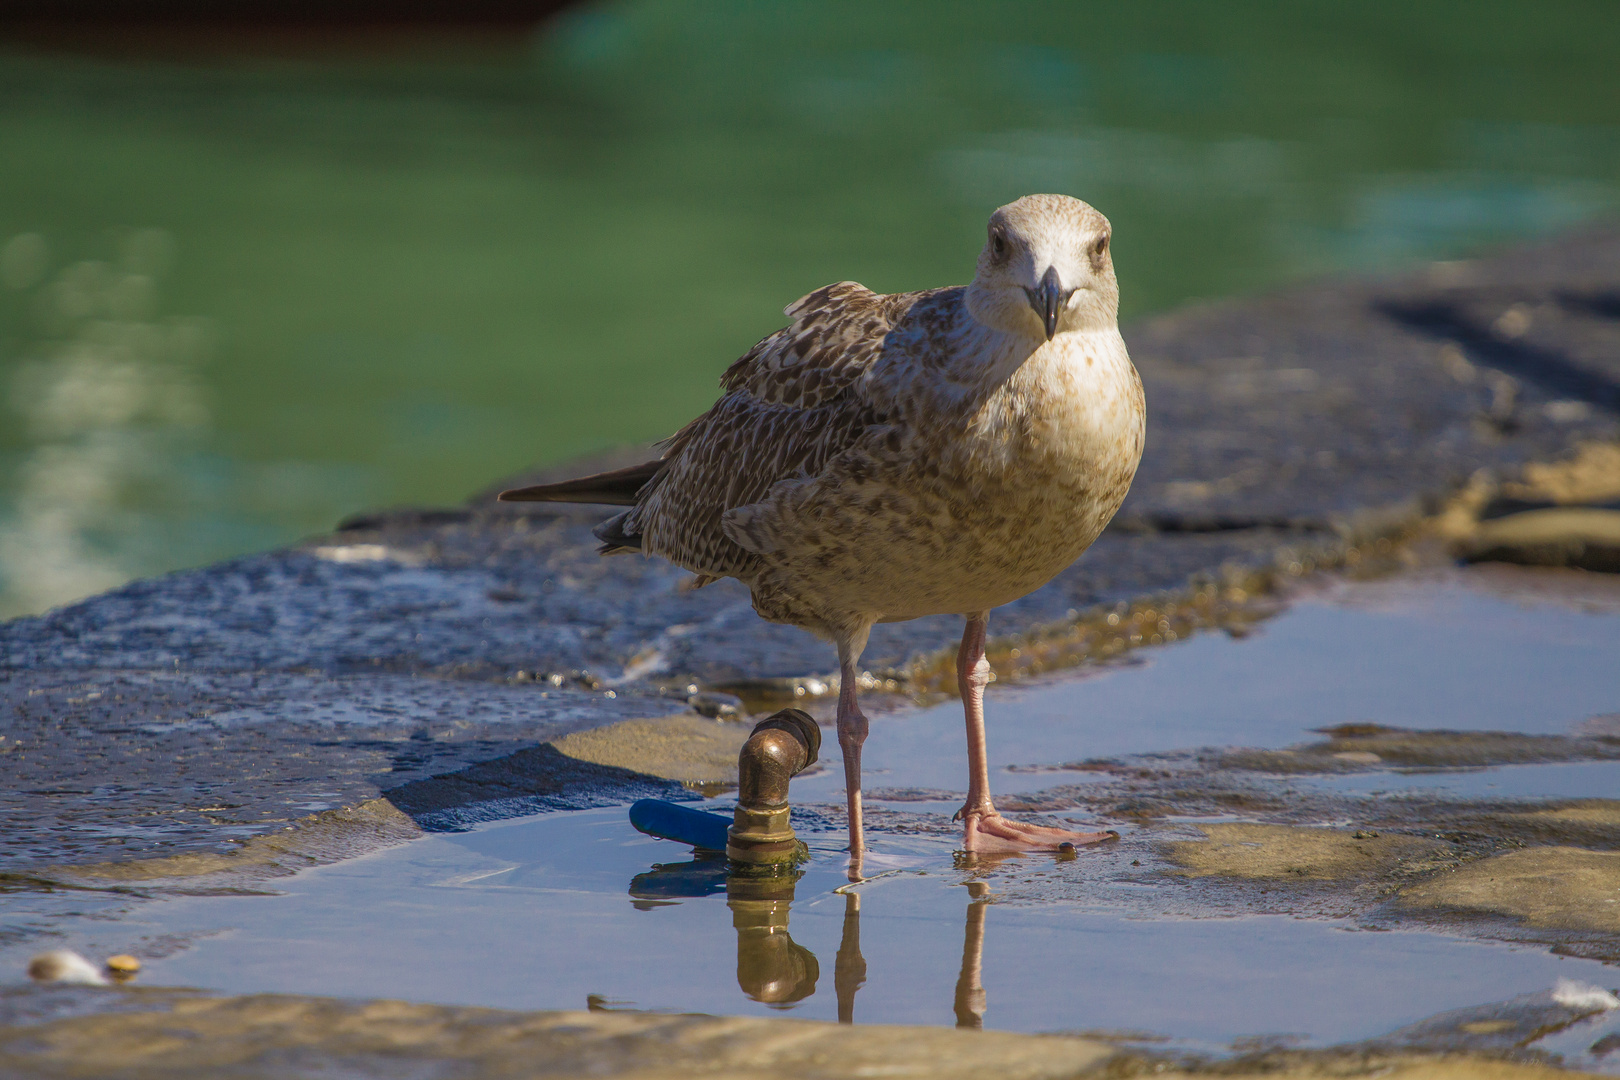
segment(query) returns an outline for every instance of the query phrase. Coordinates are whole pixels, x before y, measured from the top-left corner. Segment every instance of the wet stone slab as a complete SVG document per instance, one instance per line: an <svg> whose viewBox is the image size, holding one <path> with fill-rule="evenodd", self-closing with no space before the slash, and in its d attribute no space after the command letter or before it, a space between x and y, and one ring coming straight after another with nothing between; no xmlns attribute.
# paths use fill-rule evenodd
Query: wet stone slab
<svg viewBox="0 0 1620 1080"><path fill-rule="evenodd" d="M1367 829L1339 830L1247 823L1227 823L1197 826L1207 839L1198 842L1180 841L1166 845L1166 856L1189 876L1239 877L1254 880L1296 880L1362 882L1403 870L1432 867L1450 851L1442 842L1423 837L1378 833Z"/></svg>
<svg viewBox="0 0 1620 1080"><path fill-rule="evenodd" d="M359 515L330 538L133 584L57 611L0 625L0 693L15 751L1 753L0 843L11 853L95 858L256 834L296 816L511 755L575 724L680 711L691 690L779 691L832 668L830 649L798 630L761 623L735 581L692 591L690 576L656 560L598 558L588 529L603 516L594 508L496 505L489 490L461 508ZM1057 636L1047 667L1072 664L1095 653L1066 630L1110 604L1186 589L1190 580L1240 582L1221 596L1264 590L1274 574L1351 561L1438 510L1459 546L1505 505L1605 506L1620 497L1620 471L1591 450L1620 440L1620 233L1601 230L1468 263L1438 264L1401 279L1332 282L1182 311L1131 328L1127 334L1150 400L1148 452L1121 517L1082 560L1046 587L996 613L994 633ZM942 617L877 627L866 657L879 682L917 691L948 683L939 666L958 634L957 619ZM1579 452L1596 463L1580 483L1519 472ZM1548 535L1543 521L1525 561L1596 549ZM1173 638L1168 620L1121 630L1120 646ZM177 714L258 716L241 722L173 724ZM344 722L359 713L390 724Z"/></svg>
<svg viewBox="0 0 1620 1080"><path fill-rule="evenodd" d="M489 1023L546 1024L527 1010L596 1008L1079 1033L1110 1048L1112 1073L1177 1069L1316 1075L1445 1075L1432 1055L1460 1054L1454 1075L1480 1076L1554 1062L1613 1073L1620 1011L1607 1009L1620 935L1605 919L1620 842L1620 731L1614 678L1600 661L1620 651L1620 593L1574 571L1442 567L1388 578L1302 582L1278 595L1283 611L1236 636L1205 633L1117 664L991 687L991 783L1008 811L1114 828L1119 839L1069 856L966 858L957 851L963 735L956 702L875 712L869 749L871 853L857 885L846 876L836 742L825 741L823 766L793 781L794 823L813 856L798 879L734 881L723 862L635 833L621 806L479 820L476 811L517 797L532 749L433 778L218 853L41 869L0 898L0 971L17 971L47 943L143 960L138 986L198 986L220 994L294 994L277 1007L324 1016L321 997L398 998L520 1011ZM648 768L703 786L745 727L690 715L629 720L559 736L541 750L599 769ZM450 1010L419 1014L463 1052L473 1076L483 1060ZM95 1025L66 1019L49 1031L53 1046L80 1045ZM421 833L418 823L466 793L451 831ZM267 1021L261 1046L323 1054ZM232 1028L198 1032L203 1045L243 1055ZM432 1061L443 1045L430 1039L413 1051ZM1178 734L1210 745L1165 750ZM704 804L723 812L732 802L722 789ZM128 1021L136 1036L169 1020Z"/></svg>
<svg viewBox="0 0 1620 1080"><path fill-rule="evenodd" d="M1584 440L1616 440L1620 432L1620 323L1602 298L1620 293L1620 234L1595 233L1388 282L1336 282L1164 316L1130 330L1129 341L1149 394L1149 450L1116 528L1057 581L998 613L998 629L1015 632L1096 604L1184 586L1187 576L1232 562L1266 566L1277 553L1411 517L1476 473L1557 458ZM831 668L823 647L798 631L760 625L735 583L691 591L688 576L654 560L598 559L587 531L604 513L581 507L504 507L484 496L458 511L363 514L334 538L140 583L36 619L14 620L0 636L0 663L10 667L170 667L235 670L389 670L500 677L518 672L594 672L598 678L700 677L707 681L799 675ZM951 619L932 619L879 627L868 656L874 670L903 665L916 653L934 653L954 635Z"/></svg>
<svg viewBox="0 0 1620 1080"><path fill-rule="evenodd" d="M731 579L694 591L690 575L659 560L599 557L589 529L606 516L596 510L543 508L523 513L486 505L458 514L452 523L422 527L416 514L377 517L385 529L355 529L304 547L254 556L147 581L39 617L15 620L0 627L0 665L7 669L265 670L340 673L387 671L469 679L508 679L520 672L628 691L695 680L707 684L810 675L832 668L827 646L798 629L764 623L753 613L747 590ZM1312 530L1269 529L1146 538L1127 534L1105 535L1082 562L1087 567L1004 609L1000 627L1007 632L1074 617L1084 606L1180 586L1192 575L1228 564L1269 566L1277 551L1322 539ZM877 627L868 659L875 668L902 666L916 653L931 654L960 630L957 619L942 617Z"/></svg>
<svg viewBox="0 0 1620 1080"><path fill-rule="evenodd" d="M508 763L506 784L458 799L442 794L433 807L440 812L486 798L528 798L527 810L616 802L631 792L680 797L679 785L627 770L592 766L534 746L572 732L625 719L685 713L685 703L650 696L605 698L601 692L390 675L325 676L274 672L228 673L171 670L14 670L0 675L0 776L0 857L10 872L41 864L149 857L187 850L222 850L232 842L282 829L313 813L351 805L426 781L528 751L523 769Z"/></svg>
<svg viewBox="0 0 1620 1080"><path fill-rule="evenodd" d="M1559 845L1512 851L1458 868L1453 872L1402 891L1401 902L1415 907L1479 912L1517 918L1530 927L1555 930L1588 931L1609 936L1620 935L1620 851L1599 851ZM1611 803L1601 808L1609 825L1604 839L1609 846L1620 845L1620 828L1616 827L1618 805ZM1610 956L1620 960L1620 952L1611 950Z"/></svg>
<svg viewBox="0 0 1620 1080"><path fill-rule="evenodd" d="M1151 320L1126 334L1150 401L1148 451L1119 521L1090 554L1050 585L999 613L999 628L1013 632L1094 604L1182 586L1189 575L1230 562L1268 564L1277 552L1412 516L1483 469L1503 470L1560 457L1580 442L1620 438L1620 324L1611 301L1620 291L1620 233L1596 232L1467 264L1448 264L1392 281L1344 281L1308 286L1261 299L1209 305ZM797 631L760 625L735 584L691 591L687 576L656 561L597 558L587 529L605 515L590 508L496 505L495 487L463 509L360 515L341 534L291 549L139 583L42 617L16 620L0 636L0 664L13 668L179 666L185 669L384 669L489 676L588 669L601 678L697 675L707 680L800 675L830 668L824 649ZM949 640L951 620L935 619L878 627L868 656L874 668L894 667Z"/></svg>
<svg viewBox="0 0 1620 1080"><path fill-rule="evenodd" d="M20 1075L274 1074L279 1062L347 1060L386 1076L406 1057L447 1074L510 1075L509 1045L569 1061L555 1014L477 1012L600 1006L818 1017L1094 1032L1056 1074L1205 1067L1311 1075L1528 1075L1556 1051L1566 1063L1613 1070L1620 1022L1552 1002L1547 988L1564 973L1602 987L1620 948L1607 907L1616 885L1620 579L1581 569L1455 568L1456 559L1599 567L1620 483L1618 234L1602 233L1393 281L1332 284L1177 313L1130 332L1152 408L1148 458L1121 519L1073 569L997 616L990 712L993 785L1006 811L1116 829L1120 839L1070 858L961 859L955 851L963 769L960 705L942 697L959 621L945 617L879 627L871 648L870 879L846 890L837 743L794 786L794 822L815 855L792 896L755 896L704 861L630 830L621 804L648 794L726 808L743 713L791 699L828 718L827 646L757 619L735 582L692 591L688 576L656 561L595 556L592 509L496 506L375 514L299 546L140 583L0 630L0 966L15 973L45 944L140 956L144 982L292 998L103 997L81 1011L17 991L0 1065ZM644 1064L659 1041L709 1038L639 1018L607 1041L625 1056L588 1059L612 1075L680 1075L672 1058ZM799 1048L772 1058L739 1026L736 1071L808 1060ZM152 1034L182 1015L214 1017L176 1057ZM901 1064L864 1042L847 1061L890 1073ZM951 1046L921 1041L905 1067L952 1060ZM327 996L437 1000L445 1007L332 1003Z"/></svg>

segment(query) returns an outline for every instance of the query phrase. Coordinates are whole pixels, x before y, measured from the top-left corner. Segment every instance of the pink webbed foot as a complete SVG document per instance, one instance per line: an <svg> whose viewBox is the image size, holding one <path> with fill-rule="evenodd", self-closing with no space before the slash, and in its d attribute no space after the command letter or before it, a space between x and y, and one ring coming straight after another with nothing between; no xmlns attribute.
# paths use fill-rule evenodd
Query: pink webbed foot
<svg viewBox="0 0 1620 1080"><path fill-rule="evenodd" d="M964 812L964 849L976 853L996 853L1065 850L1116 839L1118 834L1112 831L1092 832L1078 832L1027 823L1006 818L993 810Z"/></svg>

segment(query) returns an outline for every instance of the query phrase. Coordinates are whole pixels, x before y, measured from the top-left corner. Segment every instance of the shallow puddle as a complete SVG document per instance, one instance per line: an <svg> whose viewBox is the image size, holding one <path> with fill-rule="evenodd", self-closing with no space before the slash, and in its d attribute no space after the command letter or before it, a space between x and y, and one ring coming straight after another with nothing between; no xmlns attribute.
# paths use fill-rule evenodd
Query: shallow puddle
<svg viewBox="0 0 1620 1080"><path fill-rule="evenodd" d="M1371 797L1394 797L1418 793L1464 799L1491 800L1572 799L1620 794L1620 761L1560 762L1510 765L1477 769L1435 769L1400 771L1376 771L1324 777L1311 777L1306 784L1348 795Z"/></svg>
<svg viewBox="0 0 1620 1080"><path fill-rule="evenodd" d="M723 869L692 864L679 847L629 831L622 811L606 809L527 818L465 834L434 836L406 847L303 874L281 896L183 899L147 906L118 928L121 935L203 934L192 947L152 966L150 979L234 992L279 991L535 1008L582 1008L590 997L609 1007L744 1014L786 1010L801 1017L890 1023L971 1024L1025 1031L1110 1030L1173 1036L1182 1046L1218 1049L1243 1036L1288 1035L1314 1045L1366 1039L1435 1013L1549 988L1559 976L1603 984L1617 980L1599 963L1422 932L1354 933L1347 923L1286 918L1148 919L1076 904L1016 904L1021 859L978 875L953 868L949 844L878 843L877 856L888 872L842 894L842 863L830 836L773 915L770 899L727 897ZM1108 861L1079 858L1060 867L1070 875L1112 871ZM983 963L976 988L970 974L975 958ZM1053 859L1029 859L1050 871Z"/></svg>
<svg viewBox="0 0 1620 1080"><path fill-rule="evenodd" d="M1359 583L1335 583L1298 597L1287 611L1240 639L1214 633L1134 654L1130 663L1027 685L991 688L986 707L991 766L999 770L1217 746L1279 747L1316 740L1315 729L1368 721L1392 727L1564 734L1593 717L1620 712L1620 588L1606 576L1527 572L1495 567ZM889 715L875 722L863 752L869 787L965 790L965 742L960 705L954 699L934 707ZM794 782L794 796L799 801L837 801L843 786L835 739L822 743L829 769ZM994 780L997 792L1033 790L1043 785L1033 776L1005 775ZM1582 791L1549 791L1554 794L1607 795L1620 790L1611 783ZM1086 774L1070 771L1062 783L1082 781Z"/></svg>
<svg viewBox="0 0 1620 1080"><path fill-rule="evenodd" d="M723 863L696 861L688 849L634 832L623 807L541 815L425 839L269 883L276 894L180 897L150 902L92 894L0 896L0 966L18 975L41 938L4 935L33 925L92 956L130 950L149 957L142 983L539 1008L629 1008L1059 1031L1131 1032L1161 1048L1222 1052L1255 1037L1313 1046L1369 1040L1439 1014L1548 990L1560 977L1605 987L1620 984L1613 967L1545 949L1423 929L1302 904L1284 914L1245 914L1241 904L1209 905L1157 855L1159 840L1199 838L1182 813L1139 824L1111 819L1123 840L1064 859L1040 855L966 866L941 826L964 783L960 707L954 702L877 716L867 748L875 808L922 815L927 828L887 825L875 834L867 881L848 887L837 822L805 834L814 855L796 883L727 882ZM1312 730L1347 723L1551 734L1603 731L1620 704L1620 607L1606 578L1573 592L1569 577L1448 572L1439 576L1323 586L1244 639L1211 634L1076 677L992 689L988 705L994 785L1001 794L1110 782L1108 773L1061 768L1068 761L1173 753L1203 746L1281 747L1321 740ZM1267 779L1278 788L1379 802L1411 793L1499 801L1614 795L1620 763L1573 761L1425 771L1379 769ZM1620 1009L1549 1037L1546 1045L1589 1068L1620 1067L1585 1049L1620 1026ZM824 740L825 768L793 781L794 804L809 810L841 800L836 741Z"/></svg>

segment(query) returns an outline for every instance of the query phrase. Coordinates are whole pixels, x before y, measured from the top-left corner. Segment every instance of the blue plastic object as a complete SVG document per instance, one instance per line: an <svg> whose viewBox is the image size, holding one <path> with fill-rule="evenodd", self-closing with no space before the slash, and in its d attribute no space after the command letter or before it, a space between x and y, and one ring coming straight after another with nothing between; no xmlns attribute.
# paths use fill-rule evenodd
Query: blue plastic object
<svg viewBox="0 0 1620 1080"><path fill-rule="evenodd" d="M630 822L638 830L656 837L672 840L705 850L724 852L727 845L727 834L733 818L661 800L643 799L632 804L629 811Z"/></svg>

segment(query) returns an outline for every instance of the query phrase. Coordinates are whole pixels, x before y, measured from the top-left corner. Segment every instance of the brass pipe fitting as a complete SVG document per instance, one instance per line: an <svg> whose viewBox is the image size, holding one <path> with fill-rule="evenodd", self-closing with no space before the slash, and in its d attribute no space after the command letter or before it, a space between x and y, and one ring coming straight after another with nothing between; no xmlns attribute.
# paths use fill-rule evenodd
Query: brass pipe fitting
<svg viewBox="0 0 1620 1080"><path fill-rule="evenodd" d="M735 862L759 867L788 867L802 859L802 849L789 823L788 786L790 779L817 760L821 738L819 725L803 710L787 708L758 723L739 754L739 802L728 835L727 856Z"/></svg>

